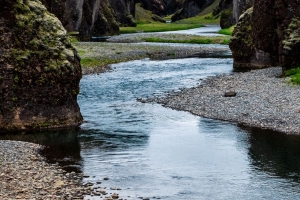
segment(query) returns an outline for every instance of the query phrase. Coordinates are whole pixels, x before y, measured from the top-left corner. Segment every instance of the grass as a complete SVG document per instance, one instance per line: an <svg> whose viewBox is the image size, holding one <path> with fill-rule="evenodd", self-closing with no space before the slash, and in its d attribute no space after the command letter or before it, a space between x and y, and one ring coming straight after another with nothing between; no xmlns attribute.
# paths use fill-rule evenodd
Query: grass
<svg viewBox="0 0 300 200"><path fill-rule="evenodd" d="M153 42L170 43L182 43L199 44L229 44L230 39L226 37L227 38L221 37L193 37L195 38L187 39L173 39L155 38L143 38L142 40L146 42Z"/></svg>
<svg viewBox="0 0 300 200"><path fill-rule="evenodd" d="M211 13L206 15L193 17L174 22L175 23L159 23L152 20L152 21L144 15L144 18L140 17L135 17L137 18L136 22L138 23L136 27L120 27L120 33L123 34L128 33L149 32L160 32L169 31L184 30L202 27L205 24L219 24L219 19L214 19L214 15L213 17Z"/></svg>
<svg viewBox="0 0 300 200"><path fill-rule="evenodd" d="M120 32L121 34L128 33L148 32L159 32L170 31L181 30L185 30L189 29L198 28L202 26L203 25L197 24L183 24L165 23L151 23L149 24L137 24L137 27L120 27Z"/></svg>
<svg viewBox="0 0 300 200"><path fill-rule="evenodd" d="M300 67L292 69L290 69L285 72L285 76L287 76L291 78L291 83L298 85L300 85Z"/></svg>
<svg viewBox="0 0 300 200"><path fill-rule="evenodd" d="M231 26L230 28L220 30L218 33L220 34L229 35L231 36L233 32L235 26Z"/></svg>

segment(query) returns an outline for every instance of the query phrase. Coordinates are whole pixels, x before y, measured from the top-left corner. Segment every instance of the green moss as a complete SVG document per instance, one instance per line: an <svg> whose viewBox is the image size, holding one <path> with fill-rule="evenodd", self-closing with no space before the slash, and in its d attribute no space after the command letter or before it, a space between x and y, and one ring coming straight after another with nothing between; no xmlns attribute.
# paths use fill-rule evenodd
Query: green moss
<svg viewBox="0 0 300 200"><path fill-rule="evenodd" d="M288 27L285 32L285 40L282 42L284 46L282 47L286 50L290 51L292 50L294 46L298 45L300 42L300 18L295 17L295 18L292 19Z"/></svg>
<svg viewBox="0 0 300 200"><path fill-rule="evenodd" d="M228 44L230 40L229 38L219 37L202 37L198 36L190 39L175 39L169 38L171 39L157 38L143 38L142 40L146 42L153 42L170 43L182 43L199 44Z"/></svg>
<svg viewBox="0 0 300 200"><path fill-rule="evenodd" d="M220 17L220 24L223 26L221 27L228 28L233 24L231 24L232 12L232 8L228 8L228 9L222 11Z"/></svg>
<svg viewBox="0 0 300 200"><path fill-rule="evenodd" d="M80 63L82 63L80 64L84 67L94 66L98 66L102 64L104 62L99 59L95 58L82 58Z"/></svg>
<svg viewBox="0 0 300 200"><path fill-rule="evenodd" d="M291 83L295 84L300 85L300 67L296 68L295 68L285 71L285 75L286 77L290 77L291 79L291 81L290 79Z"/></svg>
<svg viewBox="0 0 300 200"><path fill-rule="evenodd" d="M231 36L235 27L235 26L236 25L232 26L229 28L223 29L218 32L219 34L230 35Z"/></svg>

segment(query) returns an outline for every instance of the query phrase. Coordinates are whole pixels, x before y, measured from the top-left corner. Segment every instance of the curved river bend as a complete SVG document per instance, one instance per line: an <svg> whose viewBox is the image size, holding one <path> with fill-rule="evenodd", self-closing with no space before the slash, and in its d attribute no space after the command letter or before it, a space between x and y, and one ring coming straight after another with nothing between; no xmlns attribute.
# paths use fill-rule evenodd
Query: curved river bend
<svg viewBox="0 0 300 200"><path fill-rule="evenodd" d="M2 135L0 139L22 140L39 143L48 146L43 153L50 162L57 162L67 170L82 172L91 176L83 180L87 182L102 182L101 186L121 188L118 192L123 199L137 199L141 197L170 200L187 199L191 200L212 199L300 199L300 138L296 136L289 136L266 130L256 129L199 117L190 114L169 109L156 104L144 104L136 101L137 98L145 98L157 95L163 95L167 92L185 87L192 87L201 83L201 79L223 73L231 73L232 65L232 58L216 57L214 58L193 58L158 61L144 60L134 61L113 65L113 71L98 75L90 75L84 76L81 82L81 92L78 99L85 121L80 130L66 130L47 132L10 135ZM102 199L95 196L90 196L85 199ZM103 181L103 177L109 177L108 181Z"/></svg>

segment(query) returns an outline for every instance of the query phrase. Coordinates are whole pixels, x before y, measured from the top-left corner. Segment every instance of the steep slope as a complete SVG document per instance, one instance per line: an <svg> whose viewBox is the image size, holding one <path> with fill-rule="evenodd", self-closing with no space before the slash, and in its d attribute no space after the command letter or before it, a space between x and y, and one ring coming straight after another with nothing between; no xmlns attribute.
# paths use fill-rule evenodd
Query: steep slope
<svg viewBox="0 0 300 200"><path fill-rule="evenodd" d="M62 23L65 28L69 32L79 31L79 35L81 39L88 40L95 35L108 35L119 34L119 26L114 12L108 1L109 0L65 0L59 1L45 0L41 0L50 12L56 15Z"/></svg>
<svg viewBox="0 0 300 200"><path fill-rule="evenodd" d="M176 21L186 18L188 18L193 17L197 15L212 4L213 4L215 0L185 0L184 5L183 3L183 8L175 12L171 19L172 19L173 22Z"/></svg>
<svg viewBox="0 0 300 200"><path fill-rule="evenodd" d="M154 14L155 14L159 16L163 16L172 14L177 11L177 10L182 8L184 1L185 0L137 0L137 2L141 3L141 7L142 7L147 10L149 10Z"/></svg>
<svg viewBox="0 0 300 200"><path fill-rule="evenodd" d="M114 11L117 20L120 24L122 26L136 26L136 23L134 18L135 16L135 7L136 1L134 0L109 0L109 2Z"/></svg>
<svg viewBox="0 0 300 200"><path fill-rule="evenodd" d="M53 128L72 126L77 126L82 122L82 118L79 107L77 103L77 96L79 92L79 82L82 76L81 72L80 61L76 51L72 46L61 23L54 15L49 13L39 0L0 0L1 7L0 8L0 131L15 130Z"/></svg>

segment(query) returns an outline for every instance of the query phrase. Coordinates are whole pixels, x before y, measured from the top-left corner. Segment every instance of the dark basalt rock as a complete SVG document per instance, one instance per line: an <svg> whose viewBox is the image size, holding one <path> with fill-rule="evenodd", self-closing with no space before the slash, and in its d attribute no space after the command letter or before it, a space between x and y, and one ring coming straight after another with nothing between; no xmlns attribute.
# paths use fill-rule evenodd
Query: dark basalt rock
<svg viewBox="0 0 300 200"><path fill-rule="evenodd" d="M238 23L239 19L239 18L241 15L243 13L248 9L253 6L253 0L221 0L217 7L214 9L213 14L215 16L221 15L220 16L220 24L221 28L228 28Z"/></svg>
<svg viewBox="0 0 300 200"><path fill-rule="evenodd" d="M172 14L183 7L184 0L140 0L136 1L141 3L141 7L145 8L144 9L152 11L152 13L157 15L159 16L163 16Z"/></svg>
<svg viewBox="0 0 300 200"><path fill-rule="evenodd" d="M230 45L233 55L235 68L247 68L254 69L273 66L282 66L284 70L300 66L300 2L293 0L254 0L254 7L248 10L240 17L240 21L235 28Z"/></svg>
<svg viewBox="0 0 300 200"><path fill-rule="evenodd" d="M185 0L184 4L182 9L178 10L172 17L172 21L176 21L184 18L188 18L193 17L197 15L203 10L214 2L214 0Z"/></svg>
<svg viewBox="0 0 300 200"><path fill-rule="evenodd" d="M41 0L50 12L56 15L62 23L65 28L69 32L79 31L79 36L81 39L88 40L93 36L99 36L119 34L119 25L116 18L113 8L109 4L108 0L63 0L59 1L45 0Z"/></svg>
<svg viewBox="0 0 300 200"><path fill-rule="evenodd" d="M0 91L0 131L9 131L16 130L56 128L72 126L77 126L82 122L82 118L79 107L77 103L77 96L79 92L79 82L82 76L79 58L76 51L72 46L66 32L61 23L54 15L49 13L39 0L0 0Z"/></svg>
<svg viewBox="0 0 300 200"><path fill-rule="evenodd" d="M109 2L114 11L117 20L120 24L122 26L129 26L134 27L137 25L134 18L135 16L135 7L136 1L134 0L109 0Z"/></svg>
<svg viewBox="0 0 300 200"><path fill-rule="evenodd" d="M228 91L230 92L226 92L224 95L224 97L235 97L236 96L236 92L232 91Z"/></svg>

